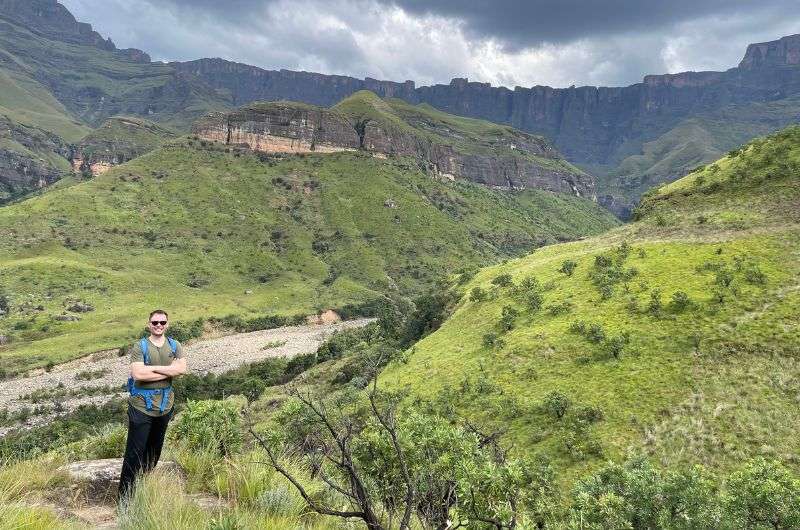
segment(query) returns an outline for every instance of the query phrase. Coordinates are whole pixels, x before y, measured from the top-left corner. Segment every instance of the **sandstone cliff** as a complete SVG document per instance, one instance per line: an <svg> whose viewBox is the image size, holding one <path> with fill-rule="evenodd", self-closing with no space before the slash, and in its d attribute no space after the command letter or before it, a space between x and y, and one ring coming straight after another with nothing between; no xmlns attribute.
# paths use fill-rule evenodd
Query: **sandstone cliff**
<svg viewBox="0 0 800 530"><path fill-rule="evenodd" d="M399 100L382 100L370 92L362 91L329 109L287 102L253 104L229 113L211 114L193 125L193 133L201 138L231 145L243 145L255 150L278 153L329 152L363 150L380 157L397 156L414 158L420 167L436 176L452 180L464 179L490 186L510 189L537 188L594 199L594 179L565 162L555 149L542 138L503 126L448 115L425 105L413 106Z"/></svg>

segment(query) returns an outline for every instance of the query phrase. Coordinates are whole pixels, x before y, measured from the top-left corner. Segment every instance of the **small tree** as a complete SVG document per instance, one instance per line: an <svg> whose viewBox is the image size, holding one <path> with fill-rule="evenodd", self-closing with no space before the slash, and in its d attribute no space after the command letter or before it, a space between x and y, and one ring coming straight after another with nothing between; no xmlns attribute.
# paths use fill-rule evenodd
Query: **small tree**
<svg viewBox="0 0 800 530"><path fill-rule="evenodd" d="M501 330L505 331L509 331L514 328L516 319L519 315L519 311L515 308L509 305L507 305L502 308L501 313L500 326Z"/></svg>
<svg viewBox="0 0 800 530"><path fill-rule="evenodd" d="M572 276L577 266L576 262L572 260L566 260L562 262L559 272L561 272L567 276Z"/></svg>
<svg viewBox="0 0 800 530"><path fill-rule="evenodd" d="M542 405L545 412L552 417L558 420L562 419L571 405L571 401L567 395L558 390L553 390L546 395L543 399Z"/></svg>
<svg viewBox="0 0 800 530"><path fill-rule="evenodd" d="M506 273L507 274L502 274L492 279L492 284L496 285L500 287L507 287L512 285L513 281L511 275Z"/></svg>
<svg viewBox="0 0 800 530"><path fill-rule="evenodd" d="M650 294L650 299L648 305L648 310L652 315L657 316L661 313L662 307L663 307L661 297L662 295L660 290L654 289Z"/></svg>
<svg viewBox="0 0 800 530"><path fill-rule="evenodd" d="M485 290L478 285L471 290L470 295L470 301L475 302L482 302L486 300L488 296Z"/></svg>
<svg viewBox="0 0 800 530"><path fill-rule="evenodd" d="M682 313L692 305L692 301L687 294L683 291L675 291L672 295L672 302L670 302L670 307L671 305L673 311L677 313Z"/></svg>
<svg viewBox="0 0 800 530"><path fill-rule="evenodd" d="M740 471L733 473L728 481L727 493L724 499L724 518L732 523L732 527L745 528L800 528L800 481L779 463L759 458L750 462Z"/></svg>

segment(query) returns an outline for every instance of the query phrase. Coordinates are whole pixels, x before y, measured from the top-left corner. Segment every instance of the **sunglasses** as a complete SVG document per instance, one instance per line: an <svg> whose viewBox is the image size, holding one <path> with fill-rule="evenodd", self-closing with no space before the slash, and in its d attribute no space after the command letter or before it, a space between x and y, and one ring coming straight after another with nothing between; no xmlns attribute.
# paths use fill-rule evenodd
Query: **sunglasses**
<svg viewBox="0 0 800 530"><path fill-rule="evenodd" d="M156 325L165 326L167 323L167 321L150 321L150 324L156 326Z"/></svg>

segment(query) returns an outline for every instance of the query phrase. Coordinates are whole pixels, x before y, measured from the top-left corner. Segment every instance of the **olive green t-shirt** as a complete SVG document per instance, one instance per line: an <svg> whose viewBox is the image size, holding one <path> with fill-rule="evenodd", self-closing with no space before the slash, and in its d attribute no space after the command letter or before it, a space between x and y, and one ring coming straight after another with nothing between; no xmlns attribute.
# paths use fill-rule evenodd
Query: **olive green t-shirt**
<svg viewBox="0 0 800 530"><path fill-rule="evenodd" d="M152 409L147 411L145 398L141 396L129 396L129 403L138 410L150 416L160 416L169 413L174 403L174 391L169 393L168 401L162 414L160 410L162 395L158 394L153 395ZM148 339L148 346L149 366L169 366L174 359L169 343L166 339L163 346L159 348ZM172 377L164 380L149 382L135 381L136 387L144 389L154 389L165 388L171 385ZM143 354L140 342L136 341L131 348L130 362L144 362ZM175 358L183 358L184 356L181 344L175 340L177 346Z"/></svg>

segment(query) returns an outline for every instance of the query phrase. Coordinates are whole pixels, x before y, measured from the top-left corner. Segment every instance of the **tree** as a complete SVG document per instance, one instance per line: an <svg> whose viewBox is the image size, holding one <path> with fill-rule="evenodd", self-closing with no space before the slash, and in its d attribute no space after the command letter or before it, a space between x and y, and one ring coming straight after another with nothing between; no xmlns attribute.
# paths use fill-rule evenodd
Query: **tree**
<svg viewBox="0 0 800 530"><path fill-rule="evenodd" d="M542 461L511 460L500 446L498 433L484 434L469 424L453 425L449 420L402 403L401 396L380 391L374 379L371 389L364 393L349 391L322 399L295 388L290 389L291 400L278 415L279 430L271 429L269 434L258 433L251 425L250 432L268 456L268 463L294 486L312 510L321 514L351 519L361 519L369 530L410 529L415 518L432 528L480 528L511 529L516 527L523 511L540 518L552 501L554 479L549 465ZM301 457L310 467L314 476L326 485L328 495L312 495L282 462L278 455L287 450Z"/></svg>
<svg viewBox="0 0 800 530"><path fill-rule="evenodd" d="M744 468L730 476L724 502L724 520L733 528L759 529L764 528L783 529L800 528L800 481L796 478L783 466L777 462L758 458L746 464Z"/></svg>
<svg viewBox="0 0 800 530"><path fill-rule="evenodd" d="M561 272L567 276L572 276L577 266L576 262L572 260L563 261L559 270Z"/></svg>

